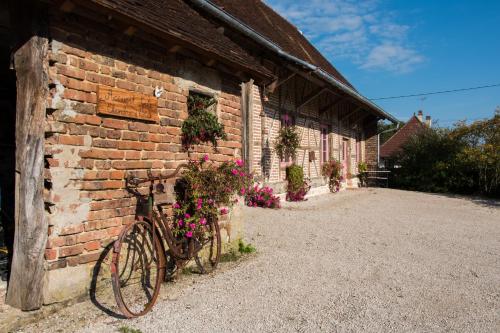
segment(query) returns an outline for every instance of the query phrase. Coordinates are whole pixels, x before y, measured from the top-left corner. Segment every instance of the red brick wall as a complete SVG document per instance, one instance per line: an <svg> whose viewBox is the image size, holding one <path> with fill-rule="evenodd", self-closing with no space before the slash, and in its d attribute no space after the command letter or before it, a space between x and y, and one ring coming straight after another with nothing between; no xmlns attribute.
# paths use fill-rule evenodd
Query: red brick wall
<svg viewBox="0 0 500 333"><path fill-rule="evenodd" d="M377 121L371 121L365 125L365 160L367 164L369 170L378 170L377 159L378 148L377 127Z"/></svg>
<svg viewBox="0 0 500 333"><path fill-rule="evenodd" d="M200 65L196 61L171 53L157 45L141 39L140 35L131 38L120 32L113 33L98 24L82 18L66 20L59 14L53 13L52 17L49 79L51 83L51 96L47 103L46 134L46 204L49 223L49 237L45 254L48 270L87 264L92 265L97 261L103 249L115 239L123 225L133 221L136 201L124 188L124 176L131 173L139 177L145 177L148 168L155 173L167 173L189 158L187 153L182 150L180 134L182 121L187 118L187 107L186 102L190 87L216 93L218 101L218 114L226 129L228 140L220 143L219 153L214 153L211 146L199 146L191 157L196 158L208 152L212 160L221 161L230 159L241 150L240 80ZM99 84L152 95L156 86L164 87L165 91L158 101L159 124L136 120L115 118L96 114L96 91Z"/></svg>

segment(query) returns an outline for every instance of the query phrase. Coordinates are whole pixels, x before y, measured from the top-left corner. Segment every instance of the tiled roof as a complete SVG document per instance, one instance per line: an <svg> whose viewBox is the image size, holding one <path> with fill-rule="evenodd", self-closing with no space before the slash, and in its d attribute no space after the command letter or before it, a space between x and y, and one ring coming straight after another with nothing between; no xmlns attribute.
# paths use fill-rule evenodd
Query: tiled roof
<svg viewBox="0 0 500 333"><path fill-rule="evenodd" d="M178 40L185 42L195 48L200 49L221 59L223 59L265 77L271 77L272 73L252 57L242 48L221 33L217 31L216 27L182 0L89 0L110 10L118 13L147 26Z"/></svg>
<svg viewBox="0 0 500 333"><path fill-rule="evenodd" d="M414 115L407 123L385 142L380 148L380 157L386 158L393 156L400 151L402 147L408 140L411 136L416 134L420 131L425 128L426 125L422 122Z"/></svg>
<svg viewBox="0 0 500 333"><path fill-rule="evenodd" d="M212 0L212 2L228 13L265 37L281 47L285 51L296 57L319 67L333 76L340 81L352 87L352 86L334 67L308 40L299 30L262 1L260 0Z"/></svg>

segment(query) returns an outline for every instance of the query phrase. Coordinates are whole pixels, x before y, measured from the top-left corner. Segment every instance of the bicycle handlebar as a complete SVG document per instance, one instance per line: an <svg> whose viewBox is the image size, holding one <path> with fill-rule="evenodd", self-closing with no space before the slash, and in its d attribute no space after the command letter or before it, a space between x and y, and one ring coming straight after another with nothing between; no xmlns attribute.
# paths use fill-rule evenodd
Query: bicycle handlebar
<svg viewBox="0 0 500 333"><path fill-rule="evenodd" d="M187 164L180 164L173 172L168 175L164 176L158 176L154 177L150 175L148 178L144 179L136 178L138 177L129 176L126 178L127 184L131 184L132 185L137 186L144 183L151 182L159 180L164 180L172 178L176 176L182 168L187 167ZM152 171L148 170L148 174Z"/></svg>

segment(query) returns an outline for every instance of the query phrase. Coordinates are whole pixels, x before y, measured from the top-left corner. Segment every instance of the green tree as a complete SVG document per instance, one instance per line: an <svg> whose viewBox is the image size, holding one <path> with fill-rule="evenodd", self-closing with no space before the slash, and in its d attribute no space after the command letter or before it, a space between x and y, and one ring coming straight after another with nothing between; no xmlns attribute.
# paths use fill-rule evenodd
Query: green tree
<svg viewBox="0 0 500 333"><path fill-rule="evenodd" d="M468 194L481 194L496 197L500 197L500 111L496 111L494 116L490 119L481 120L468 125L464 122L458 122L452 129L442 128L427 128L409 139L395 159L395 164L400 167L393 169L393 178L390 186L407 189L431 192L444 192Z"/></svg>

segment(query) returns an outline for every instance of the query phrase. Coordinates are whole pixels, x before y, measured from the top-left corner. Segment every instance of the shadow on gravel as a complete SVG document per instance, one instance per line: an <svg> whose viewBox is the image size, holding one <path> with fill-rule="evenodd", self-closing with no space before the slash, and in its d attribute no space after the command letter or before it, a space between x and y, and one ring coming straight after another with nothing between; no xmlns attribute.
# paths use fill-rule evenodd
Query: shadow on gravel
<svg viewBox="0 0 500 333"><path fill-rule="evenodd" d="M454 194L438 193L429 193L427 194L438 196L443 196L448 198L461 199L466 200L482 207L491 208L500 208L500 200L491 198L475 196L470 196Z"/></svg>
<svg viewBox="0 0 500 333"><path fill-rule="evenodd" d="M108 291L108 293L112 293L110 276L108 271L112 253L111 251L113 247L113 242L111 242L102 252L96 265L94 266L90 288L90 298L92 303L99 309L108 315L120 319L126 319L126 317L114 311L108 306L107 307L105 303L98 300L98 295L97 291Z"/></svg>

